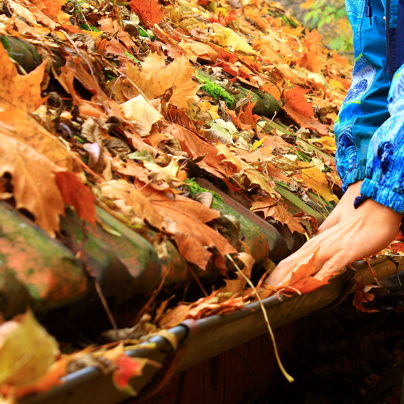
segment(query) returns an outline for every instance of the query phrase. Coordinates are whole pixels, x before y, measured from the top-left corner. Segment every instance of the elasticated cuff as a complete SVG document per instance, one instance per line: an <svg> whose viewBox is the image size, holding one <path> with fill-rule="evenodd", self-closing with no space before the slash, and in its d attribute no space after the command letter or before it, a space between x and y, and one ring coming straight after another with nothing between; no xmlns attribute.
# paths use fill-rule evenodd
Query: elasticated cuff
<svg viewBox="0 0 404 404"><path fill-rule="evenodd" d="M342 182L342 189L344 193L347 190L348 186L352 184L365 179L365 175L366 165L364 164L359 164L356 168L349 172L345 177Z"/></svg>
<svg viewBox="0 0 404 404"><path fill-rule="evenodd" d="M361 187L361 194L368 197L381 204L392 209L397 212L404 215L404 195L403 195L391 190L390 188L383 186L378 183L374 181L369 179L365 179Z"/></svg>

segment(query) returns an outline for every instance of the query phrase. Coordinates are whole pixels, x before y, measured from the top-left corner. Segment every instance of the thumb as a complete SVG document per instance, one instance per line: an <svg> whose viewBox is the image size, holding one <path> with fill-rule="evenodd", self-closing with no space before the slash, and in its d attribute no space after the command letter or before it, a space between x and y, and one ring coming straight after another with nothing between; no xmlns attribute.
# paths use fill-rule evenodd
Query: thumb
<svg viewBox="0 0 404 404"><path fill-rule="evenodd" d="M337 274L347 265L350 263L349 256L346 250L340 250L324 264L320 271L313 277L316 279L321 280L328 276Z"/></svg>

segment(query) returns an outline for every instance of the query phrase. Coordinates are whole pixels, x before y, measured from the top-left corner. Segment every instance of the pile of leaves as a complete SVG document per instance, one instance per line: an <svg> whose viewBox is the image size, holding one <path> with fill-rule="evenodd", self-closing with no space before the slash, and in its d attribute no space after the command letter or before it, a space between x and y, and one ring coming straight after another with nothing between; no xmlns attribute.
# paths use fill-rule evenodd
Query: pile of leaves
<svg viewBox="0 0 404 404"><path fill-rule="evenodd" d="M246 199L252 210L264 218L288 227L290 231L311 234L316 228L315 218L302 214L292 215L281 195L284 189L291 191L306 204L324 215L333 208L341 192L333 155L336 147L333 132L333 122L350 85L350 67L346 59L324 47L316 30L308 32L273 2L257 0L228 1L190 0L133 0L123 3L106 0L0 0L0 110L0 198L22 210L52 237L60 237L60 217L68 206L74 209L78 217L92 226L101 221L94 212L96 204L145 237L148 226L160 234L151 241L162 258L166 254L165 241L172 240L189 265L204 270L210 262L224 278L226 285L190 304L180 303L169 311L169 300L162 302L153 319L154 327L168 328L188 318L199 318L238 310L253 301L282 291L303 293L312 291L329 280L316 281L312 278L315 256L298 268L289 283L276 289L261 286L268 270L252 289L250 281L254 261L246 245L239 241L232 243L212 224L222 213L189 197L189 181L196 176L203 176ZM3 377L0 381L15 396L43 389L31 380L22 382ZM58 382L66 370L52 373L52 382L47 381L46 388ZM114 356L112 363L115 369L121 369Z"/></svg>

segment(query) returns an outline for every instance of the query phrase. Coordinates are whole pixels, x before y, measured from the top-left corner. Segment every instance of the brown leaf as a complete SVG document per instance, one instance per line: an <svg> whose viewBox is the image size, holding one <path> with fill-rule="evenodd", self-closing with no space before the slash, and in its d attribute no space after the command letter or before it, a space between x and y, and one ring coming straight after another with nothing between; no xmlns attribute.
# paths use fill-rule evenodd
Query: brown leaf
<svg viewBox="0 0 404 404"><path fill-rule="evenodd" d="M278 202L272 198L267 198L262 201L254 202L253 201L251 209L255 212L262 212L265 218L270 217L278 221L284 225L287 225L292 234L294 232L305 233L304 228L300 225L299 221L292 216L282 205L280 202Z"/></svg>
<svg viewBox="0 0 404 404"><path fill-rule="evenodd" d="M41 97L41 83L43 79L47 60L45 61L33 71L26 75L19 75L16 66L12 63L8 54L1 43L0 45L0 63L1 67L0 84L0 107L7 109L5 110L14 108L22 110L29 113L34 111L42 105L45 99Z"/></svg>
<svg viewBox="0 0 404 404"><path fill-rule="evenodd" d="M63 169L52 162L47 158L28 145L17 138L11 137L4 133L0 132L0 178L7 172L12 175L13 194L16 201L16 209L24 208L34 216L37 223L54 238L55 232L59 230L59 215L64 215L64 204L58 187L55 180L54 172L64 171Z"/></svg>
<svg viewBox="0 0 404 404"><path fill-rule="evenodd" d="M365 308L363 304L373 300L374 299L374 295L368 292L375 286L365 286L363 279L359 282L356 282L356 288L355 295L353 301L353 305L357 310L368 313L378 312L378 310Z"/></svg>
<svg viewBox="0 0 404 404"><path fill-rule="evenodd" d="M167 224L166 231L175 235L175 241L181 254L188 261L196 265L203 271L213 254L206 249L206 247L215 247L222 256L237 252L222 235L204 224L219 217L218 212L208 208L197 202L179 195L175 195L175 198L168 197L166 193L158 192L149 186L141 191L163 215Z"/></svg>
<svg viewBox="0 0 404 404"><path fill-rule="evenodd" d="M75 210L79 219L85 220L95 227L96 223L96 214L94 200L95 199L90 189L83 184L77 177L77 175L71 172L57 172L55 175L56 182L61 193L64 202L74 207Z"/></svg>

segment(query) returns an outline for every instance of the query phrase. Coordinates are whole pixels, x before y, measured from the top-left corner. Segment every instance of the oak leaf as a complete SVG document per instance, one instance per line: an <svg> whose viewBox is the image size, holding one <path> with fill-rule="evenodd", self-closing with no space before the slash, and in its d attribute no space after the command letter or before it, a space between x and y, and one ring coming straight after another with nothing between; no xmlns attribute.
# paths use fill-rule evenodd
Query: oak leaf
<svg viewBox="0 0 404 404"><path fill-rule="evenodd" d="M148 26L152 26L160 23L164 15L164 10L161 9L158 0L130 0L130 6L134 12L138 15L142 23Z"/></svg>
<svg viewBox="0 0 404 404"><path fill-rule="evenodd" d="M148 136L152 127L152 125L162 120L163 116L154 108L154 106L141 95L138 96L120 105L120 107L125 117L134 127L137 133L142 136Z"/></svg>
<svg viewBox="0 0 404 404"><path fill-rule="evenodd" d="M41 83L43 79L47 60L45 61L33 71L26 75L19 75L16 66L12 63L8 54L2 44L0 44L0 63L1 67L0 84L0 107L7 110L7 109L16 108L29 113L34 111L42 105L45 99L41 97Z"/></svg>
<svg viewBox="0 0 404 404"><path fill-rule="evenodd" d="M64 204L55 180L54 172L63 171L63 169L54 163L30 146L17 138L12 137L0 132L0 178L7 172L12 176L13 193L16 203L16 209L24 208L34 216L37 223L47 232L54 237L56 232L59 228L59 215L64 214Z"/></svg>
<svg viewBox="0 0 404 404"><path fill-rule="evenodd" d="M55 175L56 182L61 193L64 202L69 205L73 206L79 219L85 220L95 227L96 223L96 214L94 201L95 199L90 189L83 184L77 177L77 175L71 172L57 172Z"/></svg>

